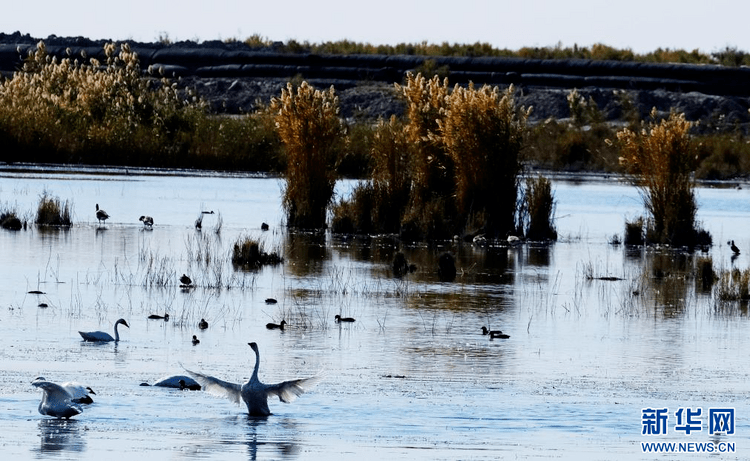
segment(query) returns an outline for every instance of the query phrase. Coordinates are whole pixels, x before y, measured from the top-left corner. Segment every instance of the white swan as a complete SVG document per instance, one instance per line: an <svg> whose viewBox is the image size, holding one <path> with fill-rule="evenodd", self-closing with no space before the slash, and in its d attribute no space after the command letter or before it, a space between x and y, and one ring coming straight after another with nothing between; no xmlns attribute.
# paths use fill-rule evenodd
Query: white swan
<svg viewBox="0 0 750 461"><path fill-rule="evenodd" d="M82 408L77 404L73 402L73 397L65 388L58 384L44 380L43 378L37 378L30 384L43 390L43 396L38 408L39 414L61 418L69 418L83 412Z"/></svg>
<svg viewBox="0 0 750 461"><path fill-rule="evenodd" d="M153 384L153 386L171 388L194 390L200 390L201 388L200 384L190 377L183 375L176 375L163 378Z"/></svg>
<svg viewBox="0 0 750 461"><path fill-rule="evenodd" d="M100 342L104 342L119 341L118 325L121 324L129 328L128 324L125 320L121 318L115 322L114 327L115 335L115 339L109 334L105 332L100 331L90 332L79 332L84 341Z"/></svg>
<svg viewBox="0 0 750 461"><path fill-rule="evenodd" d="M59 385L62 387L71 395L71 399L73 403L82 404L91 404L94 402L91 395L96 395L92 388L77 382L66 382ZM40 376L35 379L35 381L46 381L45 378Z"/></svg>
<svg viewBox="0 0 750 461"><path fill-rule="evenodd" d="M273 396L278 396L279 400L286 403L290 403L305 392L310 389L323 378L319 375L309 378L305 378L286 381L276 384L263 384L258 377L258 373L260 360L258 347L255 342L248 343L255 353L256 361L251 378L243 384L230 383L204 374L186 370L195 380L203 386L204 390L226 398L238 404L244 401L247 406L249 416L271 416L267 400Z"/></svg>
<svg viewBox="0 0 750 461"><path fill-rule="evenodd" d="M106 221L110 217L107 212L101 209L100 209L98 204L96 204L96 216L100 224Z"/></svg>

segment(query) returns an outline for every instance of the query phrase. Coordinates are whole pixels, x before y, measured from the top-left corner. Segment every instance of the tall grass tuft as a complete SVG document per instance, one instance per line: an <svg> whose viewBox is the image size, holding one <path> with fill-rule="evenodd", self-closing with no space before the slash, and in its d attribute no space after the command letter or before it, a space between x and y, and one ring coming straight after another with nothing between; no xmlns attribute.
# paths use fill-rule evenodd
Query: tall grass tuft
<svg viewBox="0 0 750 461"><path fill-rule="evenodd" d="M373 167L371 179L356 186L349 200L341 200L333 208L332 231L339 233L399 233L402 218L410 197L410 187L411 181L408 148L403 129L403 124L393 115L389 121L379 120L373 134L371 153Z"/></svg>
<svg viewBox="0 0 750 461"><path fill-rule="evenodd" d="M282 91L281 98L274 98L271 103L271 110L275 112L276 127L284 145L287 157L286 180L283 201L287 214L287 225L291 227L304 228L321 228L325 225L326 210L332 199L335 180L333 161L336 145L343 140L342 126L338 116L338 98L334 93L333 87L326 91L318 91L304 81L295 89L290 82Z"/></svg>
<svg viewBox="0 0 750 461"><path fill-rule="evenodd" d="M643 217L639 217L631 221L626 220L625 225L624 241L625 245L643 245L645 241L644 233L643 229L644 223Z"/></svg>
<svg viewBox="0 0 750 461"><path fill-rule="evenodd" d="M243 266L253 268L258 268L264 265L273 265L281 263L282 261L277 252L269 253L266 252L259 241L246 236L240 237L234 243L232 251L232 263L236 266Z"/></svg>
<svg viewBox="0 0 750 461"><path fill-rule="evenodd" d="M526 122L530 111L523 108L518 110L515 103L513 85L501 93L497 87L484 86L477 90L471 83L467 88L456 85L446 100L446 106L437 122L442 142L445 146L455 170L455 188L456 206L464 223L470 214L485 216L484 232L489 235L504 235L515 230L515 217L519 178L521 167L519 155L522 145Z"/></svg>
<svg viewBox="0 0 750 461"><path fill-rule="evenodd" d="M695 220L697 208L694 192L694 182L691 176L695 157L689 133L691 123L686 120L684 114L670 113L669 117L658 122L655 108L651 113L651 122L638 133L627 128L617 133L622 155L621 162L641 191L645 206L650 215L647 225L646 238L648 243L668 244L675 246L686 246L693 248L698 242L698 231Z"/></svg>
<svg viewBox="0 0 750 461"><path fill-rule="evenodd" d="M525 223L525 235L527 239L538 241L545 240L557 240L557 233L554 226L554 222L555 203L550 181L545 177L540 175L535 179L528 179L526 183L526 187L524 199L525 206L524 207L525 211L528 216Z"/></svg>
<svg viewBox="0 0 750 461"><path fill-rule="evenodd" d="M42 226L72 226L71 215L71 204L66 200L63 204L58 197L52 197L45 191L41 196L38 206L35 221L36 224Z"/></svg>
<svg viewBox="0 0 750 461"><path fill-rule="evenodd" d="M448 79L442 81L436 76L428 80L421 74L407 73L405 86L396 84L396 88L406 102L406 115L408 120L404 128L405 139L409 145L411 184L410 202L407 206L402 224L402 236L408 239L429 239L450 237L454 226L449 222L455 215L455 206L452 198L455 186L453 161L440 137L438 121L447 107L447 98L449 94Z"/></svg>

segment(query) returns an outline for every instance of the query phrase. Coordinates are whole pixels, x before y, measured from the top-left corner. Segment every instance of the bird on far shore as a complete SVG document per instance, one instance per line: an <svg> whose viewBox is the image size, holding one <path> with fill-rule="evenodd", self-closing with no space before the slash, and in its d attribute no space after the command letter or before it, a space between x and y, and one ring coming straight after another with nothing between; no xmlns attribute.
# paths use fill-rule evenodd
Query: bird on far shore
<svg viewBox="0 0 750 461"><path fill-rule="evenodd" d="M272 323L267 323L266 326L267 329L275 329L284 330L284 325L285 327L286 321L284 320L282 320L280 324Z"/></svg>
<svg viewBox="0 0 750 461"><path fill-rule="evenodd" d="M102 209L100 209L98 203L96 205L96 216L100 224L104 223L110 217L107 212Z"/></svg>
<svg viewBox="0 0 750 461"><path fill-rule="evenodd" d="M201 212L195 222L195 227L198 231L202 229L202 223L204 215L209 214L214 214L213 210L209 211L201 211Z"/></svg>
<svg viewBox="0 0 750 461"><path fill-rule="evenodd" d="M349 322L347 323L355 322L355 319L350 317L341 317L339 314L335 315L335 321L338 322Z"/></svg>
<svg viewBox="0 0 750 461"><path fill-rule="evenodd" d="M142 216L138 219L144 224L144 228L152 229L153 227L154 222L152 217L150 216Z"/></svg>
<svg viewBox="0 0 750 461"><path fill-rule="evenodd" d="M169 314L167 313L166 312L163 316L158 314L152 314L148 316L148 319L163 319L164 321L168 321L169 319Z"/></svg>
<svg viewBox="0 0 750 461"><path fill-rule="evenodd" d="M198 325L199 329L204 330L208 328L208 322L204 319L202 318Z"/></svg>
<svg viewBox="0 0 750 461"><path fill-rule="evenodd" d="M739 248L735 245L735 241L733 240L727 243L729 244L732 251L735 255L739 255L740 253L740 252Z"/></svg>
<svg viewBox="0 0 750 461"><path fill-rule="evenodd" d="M197 335L193 335L192 339L192 343L194 346L199 344L200 342L200 341L197 337Z"/></svg>

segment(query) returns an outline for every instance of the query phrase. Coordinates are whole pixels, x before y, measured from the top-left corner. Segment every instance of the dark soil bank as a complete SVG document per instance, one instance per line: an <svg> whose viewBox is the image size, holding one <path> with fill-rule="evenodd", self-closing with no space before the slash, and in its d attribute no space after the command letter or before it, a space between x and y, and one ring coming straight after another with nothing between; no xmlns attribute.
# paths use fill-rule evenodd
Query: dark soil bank
<svg viewBox="0 0 750 461"><path fill-rule="evenodd" d="M304 79L318 87L334 86L340 98L342 116L349 117L359 115L375 117L401 113L403 109L392 84L402 82L405 72L421 68L428 58L439 68L447 69L450 82L517 86L520 104L533 107L532 121L570 117L566 97L574 87L584 98L592 97L608 120L615 121L623 118L622 102L624 96L634 104L642 118L654 107L665 113L672 109L685 113L689 120L700 121L703 130L746 128L750 120L750 69L719 66L578 60L540 60L513 58L482 58L460 57L429 58L411 55L319 55L308 53L282 53L277 46L252 48L241 42L206 41L201 43L181 42L172 44L131 42L131 47L138 53L144 73L179 78L181 84L195 88L217 113L240 113L253 110L258 101L265 102L278 94L289 79ZM104 60L102 47L107 41L82 38L51 36L43 39L50 54L61 57L85 55ZM20 66L21 59L40 39L17 33L0 35L0 72L7 77Z"/></svg>

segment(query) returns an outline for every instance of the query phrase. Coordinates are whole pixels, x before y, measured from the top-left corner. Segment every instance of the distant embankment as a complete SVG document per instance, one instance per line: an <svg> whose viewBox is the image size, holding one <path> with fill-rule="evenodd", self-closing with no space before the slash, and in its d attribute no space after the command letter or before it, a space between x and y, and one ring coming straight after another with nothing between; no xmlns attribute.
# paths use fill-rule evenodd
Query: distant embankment
<svg viewBox="0 0 750 461"><path fill-rule="evenodd" d="M401 82L405 73L423 66L426 59L431 59L437 67L447 66L451 83L506 84L541 87L570 88L583 88L590 87L635 90L662 90L724 96L750 96L750 68L729 68L711 65L657 64L630 62L578 60L543 60L512 58L434 57L403 55L325 55L277 53L271 50L238 49L237 44L228 45L221 42L209 42L200 45L192 44L188 46L133 43L131 48L139 54L142 69L162 69L165 76L175 77L224 78L289 78L299 75L309 79L340 81ZM17 40L21 43L8 43L0 43L0 70L7 75L19 67L21 57L37 45L33 40ZM107 61L100 43L78 46L73 38L70 43L55 44L58 39L46 44L49 54L61 58L69 55L80 58L82 52L101 61Z"/></svg>
<svg viewBox="0 0 750 461"><path fill-rule="evenodd" d="M180 77L183 85L192 86L217 112L238 113L253 110L257 100L266 101L279 94L286 81L299 76L319 87L334 85L340 97L342 114L347 117L357 114L379 116L402 113L403 106L393 90L393 83L401 83L406 72L423 68L429 59L431 68L447 70L450 82L517 86L519 103L534 108L531 120L542 120L548 117L564 118L569 116L566 94L575 87L585 98L593 97L607 120L618 120L622 114L615 90L624 90L642 116L646 116L653 106L665 113L672 109L684 112L690 120L711 121L700 124L708 130L719 119L726 129L750 126L750 68L731 68L711 65L663 64L610 61L573 60L543 60L512 58L432 57L408 55L329 55L280 53L276 47L251 48L240 42L228 43L212 41L203 43L185 42L171 44L131 42L131 48L138 53L143 71L155 76ZM20 67L23 57L34 50L39 39L17 33L10 35L0 33L0 72L7 77ZM49 53L60 58L68 56L81 59L82 54L106 62L103 47L105 40L95 41L81 37L65 38L51 36L44 40Z"/></svg>

